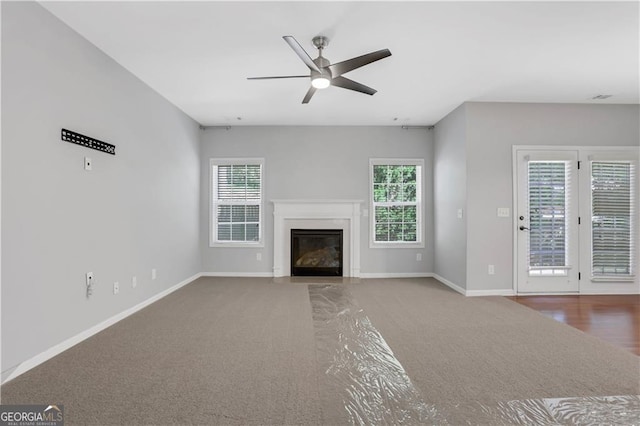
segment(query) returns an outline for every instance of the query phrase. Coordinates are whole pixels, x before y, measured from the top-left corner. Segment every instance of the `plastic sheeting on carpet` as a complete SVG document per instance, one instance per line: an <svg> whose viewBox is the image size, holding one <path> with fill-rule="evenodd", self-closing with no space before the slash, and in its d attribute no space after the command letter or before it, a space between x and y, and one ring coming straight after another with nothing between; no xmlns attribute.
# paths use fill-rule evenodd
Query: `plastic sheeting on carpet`
<svg viewBox="0 0 640 426"><path fill-rule="evenodd" d="M332 389L339 393L351 424L447 424L433 406L427 405L383 338L360 308L355 304L352 296L345 286L317 285L308 285L312 311L319 365L331 380Z"/></svg>
<svg viewBox="0 0 640 426"><path fill-rule="evenodd" d="M416 424L447 425L451 424L484 425L636 425L640 426L640 396L575 397L517 400L488 405L478 403L464 404L427 404L381 335L354 300L347 287L339 285L309 284L308 288L311 303L319 366L330 381L329 388L337 393L351 424Z"/></svg>
<svg viewBox="0 0 640 426"><path fill-rule="evenodd" d="M460 404L438 405L438 410L451 424L482 425L536 425L540 426L575 425L610 425L631 426L640 425L640 395L623 396L581 397L532 399L508 401L493 405L471 404Z"/></svg>

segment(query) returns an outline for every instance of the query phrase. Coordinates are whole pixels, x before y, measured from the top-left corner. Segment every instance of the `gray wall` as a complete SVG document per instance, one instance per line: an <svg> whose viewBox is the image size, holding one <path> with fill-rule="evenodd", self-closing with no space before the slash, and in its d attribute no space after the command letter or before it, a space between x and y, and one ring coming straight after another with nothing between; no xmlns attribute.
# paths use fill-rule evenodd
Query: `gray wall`
<svg viewBox="0 0 640 426"><path fill-rule="evenodd" d="M2 2L2 365L5 374L16 365L192 276L201 270L199 244L199 130L197 124L36 3ZM117 145L117 155L113 156L59 140L62 126ZM85 297L85 274L88 270L94 272L98 283L90 300ZM93 172L83 170L84 155L93 158ZM120 295L113 295L113 281L120 281ZM157 268L158 279L152 281L150 275L151 268ZM138 278L138 288L132 289L131 280L134 275Z"/></svg>
<svg viewBox="0 0 640 426"><path fill-rule="evenodd" d="M509 290L513 288L513 233L512 218L498 218L495 211L499 207L509 207L513 215L512 172L512 145L627 146L637 146L640 142L640 109L638 105L534 104L512 103L465 103L466 123L459 120L455 123L458 134L464 133L466 141L467 207L466 215L467 231L467 273L466 290ZM455 119L457 111L436 125L436 135L440 135L440 127L446 127L451 119ZM440 246L436 246L437 272L441 256ZM488 275L487 268L489 264L495 265L495 275ZM436 136L436 146L440 147L444 141ZM436 149L436 167L440 160ZM435 200L442 201L438 192ZM459 129L466 125L466 130Z"/></svg>
<svg viewBox="0 0 640 426"><path fill-rule="evenodd" d="M201 215L203 271L221 273L272 273L273 255L273 199L364 199L362 209L369 209L369 158L423 158L425 162L425 236L426 244L424 249L369 249L369 218L361 217L361 273L424 273L433 271L433 235L432 132L425 129L407 130L396 127L234 127L228 130L221 128L210 128L205 131L202 138L201 181ZM265 159L265 248L209 248L209 198L210 183L209 158L224 158L241 157L260 157ZM422 253L422 262L415 261L417 252ZM262 252L262 261L256 260L256 252Z"/></svg>
<svg viewBox="0 0 640 426"><path fill-rule="evenodd" d="M434 161L434 220L435 240L434 271L437 275L462 288L466 288L467 236L467 219L466 209L467 187L466 144L466 105L463 104L448 115L435 126ZM463 218L458 218L458 209L463 209Z"/></svg>

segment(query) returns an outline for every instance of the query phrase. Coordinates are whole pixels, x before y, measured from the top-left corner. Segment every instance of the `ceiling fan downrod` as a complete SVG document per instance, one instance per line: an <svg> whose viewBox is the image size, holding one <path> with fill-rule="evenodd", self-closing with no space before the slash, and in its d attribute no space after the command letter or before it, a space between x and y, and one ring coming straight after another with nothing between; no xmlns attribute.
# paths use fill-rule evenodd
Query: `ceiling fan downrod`
<svg viewBox="0 0 640 426"><path fill-rule="evenodd" d="M323 49L329 46L329 40L327 37L323 36L317 36L312 39L313 46L314 45L319 51L319 56L322 56Z"/></svg>

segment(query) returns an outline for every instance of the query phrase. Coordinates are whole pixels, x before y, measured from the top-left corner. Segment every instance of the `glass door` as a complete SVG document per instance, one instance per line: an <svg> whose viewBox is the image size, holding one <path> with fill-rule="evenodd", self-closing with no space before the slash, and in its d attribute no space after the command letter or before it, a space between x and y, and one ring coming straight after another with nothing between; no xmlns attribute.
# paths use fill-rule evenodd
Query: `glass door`
<svg viewBox="0 0 640 426"><path fill-rule="evenodd" d="M577 171L578 151L529 151L523 150L516 153L517 172L517 293L563 293L579 291L578 271L578 186Z"/></svg>
<svg viewBox="0 0 640 426"><path fill-rule="evenodd" d="M638 174L638 149L581 150L581 215L583 219L580 233L581 273L580 289L582 293L640 293L640 286L638 276L639 259L638 248L640 233L638 226L639 205Z"/></svg>

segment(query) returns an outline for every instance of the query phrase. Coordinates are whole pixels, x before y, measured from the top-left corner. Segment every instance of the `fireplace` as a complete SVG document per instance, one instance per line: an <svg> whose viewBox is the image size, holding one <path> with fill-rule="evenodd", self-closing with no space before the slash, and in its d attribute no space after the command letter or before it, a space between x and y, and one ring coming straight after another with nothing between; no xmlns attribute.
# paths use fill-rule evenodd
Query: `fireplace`
<svg viewBox="0 0 640 426"><path fill-rule="evenodd" d="M291 276L343 276L343 229L291 229Z"/></svg>
<svg viewBox="0 0 640 426"><path fill-rule="evenodd" d="M273 277L280 277L289 276L291 272L291 229L338 229L343 231L343 239L342 256L343 268L342 277L360 277L360 248L361 244L360 231L361 204L364 200L344 200L326 199L320 200L297 199L295 200L271 200L273 204L273 240L274 244L273 255Z"/></svg>

